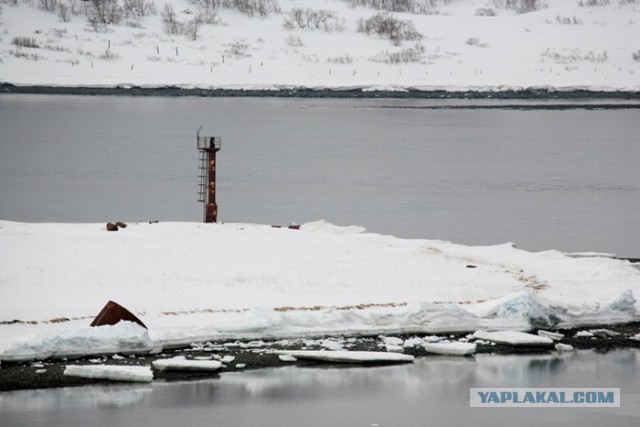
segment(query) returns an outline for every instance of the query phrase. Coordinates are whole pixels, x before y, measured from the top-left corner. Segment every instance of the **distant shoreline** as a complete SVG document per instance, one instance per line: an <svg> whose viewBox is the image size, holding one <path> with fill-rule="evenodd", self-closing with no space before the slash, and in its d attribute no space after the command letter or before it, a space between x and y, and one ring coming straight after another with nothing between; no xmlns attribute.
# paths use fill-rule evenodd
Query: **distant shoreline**
<svg viewBox="0 0 640 427"><path fill-rule="evenodd" d="M109 87L95 86L76 86L15 85L8 83L0 83L0 94L34 94L67 95L140 96L188 97L255 97L365 99L387 98L393 99L474 99L509 100L546 100L550 99L565 100L599 99L606 100L640 100L640 91L602 91L582 89L569 89L537 88L493 90L469 90L463 91L439 89L429 90L410 89L406 90L373 90L362 88L292 88L270 89L183 88L178 86L150 87L119 85ZM610 108L640 108L640 105L633 104L611 105Z"/></svg>

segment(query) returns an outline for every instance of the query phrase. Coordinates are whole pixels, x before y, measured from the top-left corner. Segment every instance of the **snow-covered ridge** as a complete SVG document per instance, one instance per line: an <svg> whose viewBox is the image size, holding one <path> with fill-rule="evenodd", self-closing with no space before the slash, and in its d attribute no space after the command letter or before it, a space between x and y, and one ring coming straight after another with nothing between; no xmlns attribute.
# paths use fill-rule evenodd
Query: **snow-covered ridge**
<svg viewBox="0 0 640 427"><path fill-rule="evenodd" d="M0 82L15 84L84 87L166 87L250 90L286 90L292 88L311 88L320 90L455 91L495 91L547 87L558 90L639 91L640 54L637 43L640 23L640 4L635 1L598 2L599 7L587 7L576 0L548 0L537 10L521 14L495 7L496 2L481 0L461 0L422 2L437 5L424 13L393 12L395 19L411 22L419 37L409 37L397 45L384 36L358 31L360 21L369 19L380 12L368 7L352 7L349 1L277 0L278 8L265 15L249 16L231 8L219 8L211 24L201 23L195 37L186 28L200 12L194 2L178 0L166 3L172 5L178 22L184 24L179 34L170 34L162 17L164 3L156 3L157 12L138 17L129 15L118 25L95 27L88 24L83 9L66 17L39 9L34 1L19 1L17 7L3 2L0 18ZM296 9L326 12L331 16L329 23L318 28L304 24L286 27Z"/></svg>
<svg viewBox="0 0 640 427"><path fill-rule="evenodd" d="M601 325L639 320L638 303L633 292L640 284L640 271L628 262L600 256L569 257L557 251L532 253L515 248L513 244L473 247L435 240L403 239L366 232L361 226L341 227L322 221L302 225L299 230L251 224L134 223L116 232L107 232L103 224L40 224L0 221L0 359L15 360L124 352L149 352L211 340L318 337L326 335L361 335L489 331ZM142 318L150 331L128 324L94 328L87 326L108 300L115 300Z"/></svg>

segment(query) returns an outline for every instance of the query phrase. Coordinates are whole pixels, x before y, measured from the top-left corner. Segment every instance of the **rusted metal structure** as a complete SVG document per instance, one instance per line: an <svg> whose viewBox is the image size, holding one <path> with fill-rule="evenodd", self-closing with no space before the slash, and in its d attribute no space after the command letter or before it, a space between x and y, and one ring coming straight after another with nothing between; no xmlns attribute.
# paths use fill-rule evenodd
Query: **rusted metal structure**
<svg viewBox="0 0 640 427"><path fill-rule="evenodd" d="M203 219L205 223L217 222L217 218L218 208L216 202L216 154L221 148L221 137L209 136L199 136L202 126L198 129L197 136L197 148L199 152L199 202L202 202L204 206L203 211Z"/></svg>
<svg viewBox="0 0 640 427"><path fill-rule="evenodd" d="M107 303L90 325L91 326L115 325L121 321L130 321L138 324L146 329L148 329L144 323L128 310L114 301L108 301Z"/></svg>

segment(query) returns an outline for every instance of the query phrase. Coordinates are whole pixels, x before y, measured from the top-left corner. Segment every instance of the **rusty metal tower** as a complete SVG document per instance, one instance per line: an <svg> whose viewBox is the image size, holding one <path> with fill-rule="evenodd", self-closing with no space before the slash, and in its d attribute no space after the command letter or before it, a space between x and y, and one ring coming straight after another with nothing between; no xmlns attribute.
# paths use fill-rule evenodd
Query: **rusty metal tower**
<svg viewBox="0 0 640 427"><path fill-rule="evenodd" d="M203 219L205 223L217 222L217 216L218 210L215 197L216 195L216 154L221 148L221 137L199 136L202 126L198 129L197 136L197 148L199 152L199 202L203 202Z"/></svg>

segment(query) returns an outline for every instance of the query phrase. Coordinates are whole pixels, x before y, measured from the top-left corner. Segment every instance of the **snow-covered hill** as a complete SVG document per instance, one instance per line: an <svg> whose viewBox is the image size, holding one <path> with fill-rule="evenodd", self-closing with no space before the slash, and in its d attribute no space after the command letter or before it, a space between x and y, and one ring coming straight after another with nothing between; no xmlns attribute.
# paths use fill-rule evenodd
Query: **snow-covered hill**
<svg viewBox="0 0 640 427"><path fill-rule="evenodd" d="M155 13L146 12L140 17L131 12L117 24L88 23L85 10L91 2L57 0L69 7L64 20L59 12L48 12L37 6L43 1L3 0L0 19L0 82L22 85L105 86L123 85L217 88L278 88L287 87L408 89L497 89L507 87L587 88L597 90L640 90L640 0L510 0L425 0L386 2L374 0L228 0L212 14L203 15L200 4L208 1L155 2ZM381 11L353 4L415 4L413 12L391 12L392 22L384 14L371 21ZM242 4L267 5L265 16L257 12L252 17L237 8ZM505 8L505 4L535 4L538 9L524 14ZM173 21L167 17L165 4L170 4L176 15ZM396 29L387 33L376 29L390 25ZM76 16L70 10L70 4L75 4Z"/></svg>

